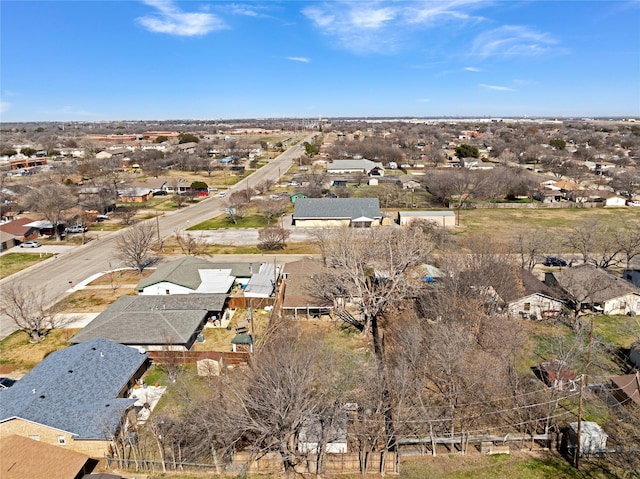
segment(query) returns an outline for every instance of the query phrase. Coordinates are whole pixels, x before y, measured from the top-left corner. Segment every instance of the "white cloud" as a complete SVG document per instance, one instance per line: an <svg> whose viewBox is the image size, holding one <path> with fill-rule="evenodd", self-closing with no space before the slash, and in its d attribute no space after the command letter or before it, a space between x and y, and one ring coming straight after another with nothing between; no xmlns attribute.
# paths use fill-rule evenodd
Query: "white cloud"
<svg viewBox="0 0 640 479"><path fill-rule="evenodd" d="M436 1L408 0L399 1L379 0L335 0L318 3L303 9L301 13L309 19L314 27L324 34L335 38L343 48L362 53L372 52L387 53L395 51L408 32L427 28L440 27L448 21L464 22L477 21L478 17L469 16L469 10L486 5L489 0L440 0Z"/></svg>
<svg viewBox="0 0 640 479"><path fill-rule="evenodd" d="M0 101L0 113L4 113L10 110L11 108L11 103L4 101Z"/></svg>
<svg viewBox="0 0 640 479"><path fill-rule="evenodd" d="M505 91L512 92L517 91L514 89L509 87L503 86L494 85L480 84L479 86L482 88L490 90L499 91Z"/></svg>
<svg viewBox="0 0 640 479"><path fill-rule="evenodd" d="M305 57L287 57L287 59L291 61L305 63L309 63L310 61L310 59Z"/></svg>
<svg viewBox="0 0 640 479"><path fill-rule="evenodd" d="M185 13L176 6L172 0L143 0L143 3L155 8L157 11L155 15L144 16L137 19L140 25L152 32L181 36L195 36L204 35L212 31L226 29L227 25L218 17L208 12L192 13Z"/></svg>
<svg viewBox="0 0 640 479"><path fill-rule="evenodd" d="M466 67L462 70L472 72L482 72L482 70L478 68L474 67Z"/></svg>
<svg viewBox="0 0 640 479"><path fill-rule="evenodd" d="M396 13L395 9L389 8L369 8L365 7L360 9L353 9L350 13L349 23L357 28L374 29L378 29L383 27L396 17Z"/></svg>
<svg viewBox="0 0 640 479"><path fill-rule="evenodd" d="M499 56L524 56L539 55L551 52L556 46L558 42L549 33L541 33L524 26L511 26L507 25L496 29L485 32L477 36L473 43L472 54L480 57Z"/></svg>

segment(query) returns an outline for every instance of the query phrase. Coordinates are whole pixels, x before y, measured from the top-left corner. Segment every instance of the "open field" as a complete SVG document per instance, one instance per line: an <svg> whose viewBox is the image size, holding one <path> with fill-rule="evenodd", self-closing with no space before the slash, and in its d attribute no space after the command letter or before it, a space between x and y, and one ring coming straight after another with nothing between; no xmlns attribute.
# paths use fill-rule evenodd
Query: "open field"
<svg viewBox="0 0 640 479"><path fill-rule="evenodd" d="M563 230L574 227L583 221L596 218L607 224L616 225L627 224L632 221L640 221L640 211L629 208L615 208L611 209L599 208L530 208L512 209L507 208L503 209L465 209L461 211L460 220L461 226L452 232L456 234L497 236L506 237L519 231L525 230L536 227Z"/></svg>
<svg viewBox="0 0 640 479"><path fill-rule="evenodd" d="M17 272L27 268L44 260L51 257L53 254L41 253L8 253L0 256L0 279L5 278Z"/></svg>
<svg viewBox="0 0 640 479"><path fill-rule="evenodd" d="M65 297L57 303L56 308L58 313L94 313L103 311L119 297L127 295L137 295L135 289L122 287L115 290L111 288L91 289L84 289L76 291Z"/></svg>

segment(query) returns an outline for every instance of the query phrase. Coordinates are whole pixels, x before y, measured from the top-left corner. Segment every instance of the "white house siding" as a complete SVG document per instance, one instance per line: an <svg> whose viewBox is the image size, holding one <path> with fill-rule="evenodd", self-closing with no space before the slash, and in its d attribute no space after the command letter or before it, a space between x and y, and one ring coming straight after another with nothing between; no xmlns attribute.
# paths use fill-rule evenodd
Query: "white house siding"
<svg viewBox="0 0 640 479"><path fill-rule="evenodd" d="M167 282L161 282L146 287L138 294L143 295L159 295L172 294L170 295L179 294L189 294L194 292L194 290L173 283Z"/></svg>
<svg viewBox="0 0 640 479"><path fill-rule="evenodd" d="M425 221L436 226L453 227L455 226L455 214L448 214L444 215L427 212L422 213L416 212L399 212L399 222L401 226L406 226L415 221Z"/></svg>
<svg viewBox="0 0 640 479"><path fill-rule="evenodd" d="M349 226L352 221L349 219L341 219L343 220L329 219L324 220L322 219L311 219L307 220L297 219L295 221L295 226L304 228L305 227L313 228L334 227L338 227Z"/></svg>
<svg viewBox="0 0 640 479"><path fill-rule="evenodd" d="M562 302L559 301L540 294L533 294L512 302L508 305L509 316L513 318L522 317L532 318L533 317L540 319L543 312L551 310L556 311L560 311L562 307Z"/></svg>
<svg viewBox="0 0 640 479"><path fill-rule="evenodd" d="M640 295L634 293L630 293L623 296L606 301L603 305L604 314L609 315L624 315L631 312L638 313L640 312Z"/></svg>

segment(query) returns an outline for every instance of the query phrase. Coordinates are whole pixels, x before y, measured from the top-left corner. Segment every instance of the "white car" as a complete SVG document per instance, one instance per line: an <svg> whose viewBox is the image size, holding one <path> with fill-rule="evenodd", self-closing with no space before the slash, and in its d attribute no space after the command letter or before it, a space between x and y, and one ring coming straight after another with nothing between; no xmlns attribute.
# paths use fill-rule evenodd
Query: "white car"
<svg viewBox="0 0 640 479"><path fill-rule="evenodd" d="M41 244L37 241L28 241L21 244L20 245L21 248L37 248L41 246Z"/></svg>
<svg viewBox="0 0 640 479"><path fill-rule="evenodd" d="M65 231L68 233L82 233L87 231L88 229L85 227L81 225L72 225L74 226L67 227Z"/></svg>
<svg viewBox="0 0 640 479"><path fill-rule="evenodd" d="M627 206L636 207L640 207L640 201L628 200L627 200L626 204Z"/></svg>
<svg viewBox="0 0 640 479"><path fill-rule="evenodd" d="M223 192L219 192L216 196L219 198L224 198L226 196L226 192L222 191Z"/></svg>

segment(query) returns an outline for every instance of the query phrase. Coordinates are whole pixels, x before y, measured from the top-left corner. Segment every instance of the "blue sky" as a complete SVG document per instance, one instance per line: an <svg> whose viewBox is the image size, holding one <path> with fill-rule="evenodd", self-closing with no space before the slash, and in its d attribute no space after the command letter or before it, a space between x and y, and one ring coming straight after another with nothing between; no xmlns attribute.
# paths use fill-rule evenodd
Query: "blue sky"
<svg viewBox="0 0 640 479"><path fill-rule="evenodd" d="M68 121L367 116L640 116L640 1L581 1L391 0L319 1L287 0L240 1L230 0L202 1L145 0L139 1L46 1L1 0L0 121Z"/></svg>

